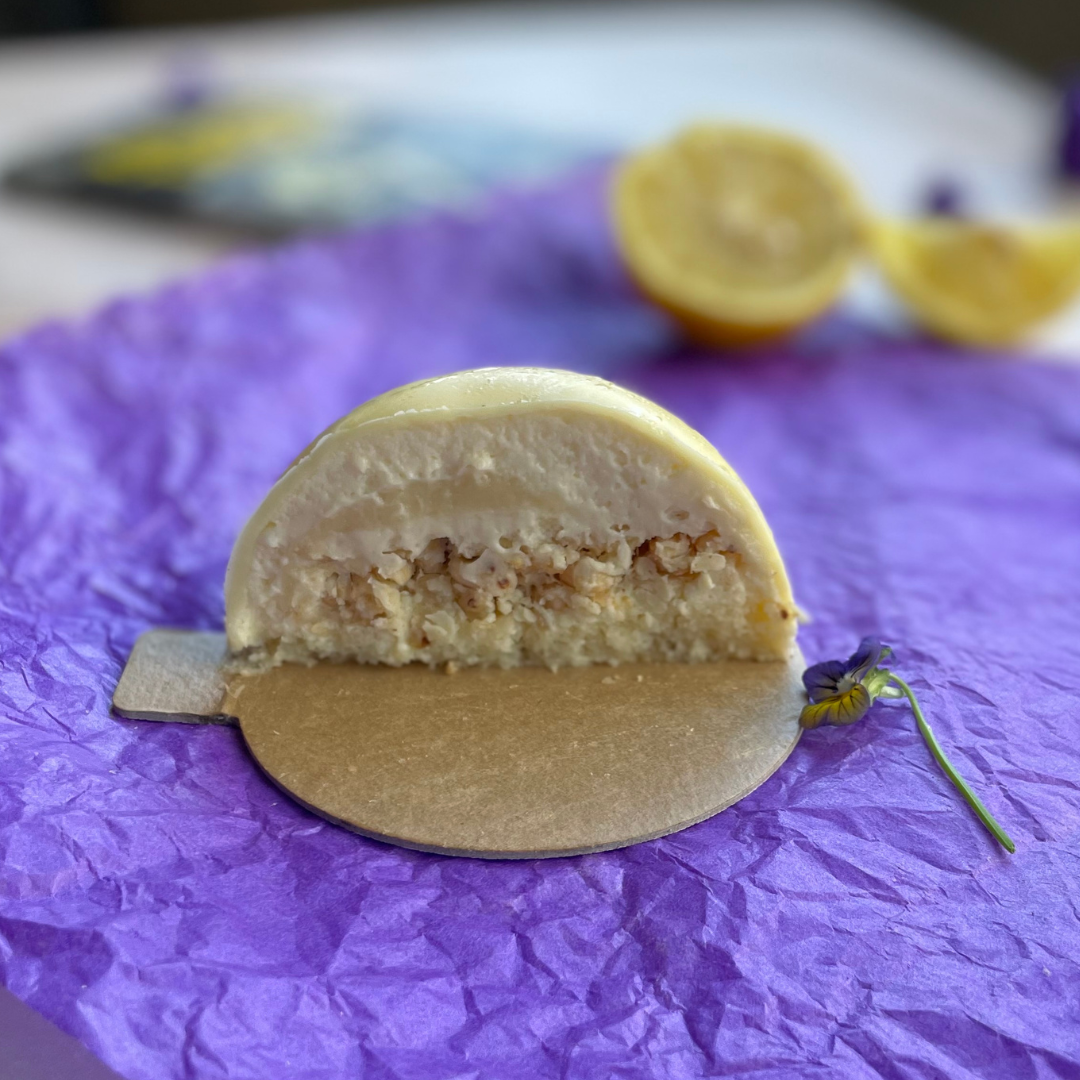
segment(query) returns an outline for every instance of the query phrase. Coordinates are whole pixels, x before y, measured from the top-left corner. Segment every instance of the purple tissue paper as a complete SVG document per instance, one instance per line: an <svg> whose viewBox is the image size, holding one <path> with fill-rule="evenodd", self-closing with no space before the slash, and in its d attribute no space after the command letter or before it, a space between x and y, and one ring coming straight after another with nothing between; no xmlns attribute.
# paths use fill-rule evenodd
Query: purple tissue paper
<svg viewBox="0 0 1080 1080"><path fill-rule="evenodd" d="M82 324L48 324L6 345L0 355L0 967L4 984L130 1080L452 1080L570 1080L703 1077L1061 1080L1080 1073L1080 371L959 353L931 343L888 341L836 318L797 340L739 360L692 349L626 283L605 224L602 177L592 173L539 193L499 196L483 212L313 241L234 261L149 297L118 301ZM115 721L108 701L135 636L151 626L221 628L223 572L235 534L277 475L318 431L367 397L420 376L493 364L546 364L605 374L657 400L705 433L742 473L774 527L800 602L815 618L799 638L809 660L846 655L866 632L889 641L948 752L1019 845L1004 855L936 768L903 703L879 703L858 726L809 732L780 772L738 805L682 833L621 851L553 861L485 862L403 851L335 828L290 802L250 762L235 730Z"/></svg>

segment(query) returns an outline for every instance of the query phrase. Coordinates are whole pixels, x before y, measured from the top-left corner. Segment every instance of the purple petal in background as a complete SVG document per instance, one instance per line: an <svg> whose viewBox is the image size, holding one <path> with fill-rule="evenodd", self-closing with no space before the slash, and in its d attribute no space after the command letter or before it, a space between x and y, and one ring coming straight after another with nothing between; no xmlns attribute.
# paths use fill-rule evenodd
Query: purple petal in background
<svg viewBox="0 0 1080 1080"><path fill-rule="evenodd" d="M930 182L923 193L920 209L925 215L947 217L964 217L967 210L968 197L962 184L957 180L947 177L938 177Z"/></svg>
<svg viewBox="0 0 1080 1080"><path fill-rule="evenodd" d="M1080 77L1072 79L1066 86L1062 99L1061 129L1058 150L1058 171L1064 178L1074 181L1080 180Z"/></svg>

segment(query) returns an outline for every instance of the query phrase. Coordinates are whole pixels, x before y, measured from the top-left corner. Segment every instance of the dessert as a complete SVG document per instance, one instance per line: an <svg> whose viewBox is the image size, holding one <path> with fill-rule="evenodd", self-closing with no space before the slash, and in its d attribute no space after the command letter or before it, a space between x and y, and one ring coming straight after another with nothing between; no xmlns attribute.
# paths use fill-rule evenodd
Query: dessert
<svg viewBox="0 0 1080 1080"><path fill-rule="evenodd" d="M764 517L745 485L707 441L663 409L604 380L563 371L495 367L432 379L386 393L351 412L312 443L273 487L236 542L226 579L226 627L235 662L253 669L287 662L348 661L397 665L574 666L596 663L785 659L793 647L796 611L783 564Z"/></svg>

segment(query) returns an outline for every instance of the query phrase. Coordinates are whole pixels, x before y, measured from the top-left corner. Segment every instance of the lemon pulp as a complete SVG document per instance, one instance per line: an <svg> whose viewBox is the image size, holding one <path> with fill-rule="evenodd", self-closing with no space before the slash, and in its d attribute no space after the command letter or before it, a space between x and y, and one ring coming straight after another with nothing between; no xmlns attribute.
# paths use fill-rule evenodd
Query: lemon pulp
<svg viewBox="0 0 1080 1080"><path fill-rule="evenodd" d="M1009 226L953 219L934 219L915 222L878 222L871 231L873 252L887 281L907 305L916 320L939 336L962 343L998 345L1016 341L1041 321L1063 308L1080 291L1080 224Z"/></svg>
<svg viewBox="0 0 1080 1080"><path fill-rule="evenodd" d="M630 272L644 292L672 313L694 337L711 343L730 344L775 336L810 320L830 305L846 284L858 245L860 215L854 193L841 171L811 145L796 138L754 128L696 124L665 145L628 158L617 170L613 195L613 214L618 241Z"/></svg>

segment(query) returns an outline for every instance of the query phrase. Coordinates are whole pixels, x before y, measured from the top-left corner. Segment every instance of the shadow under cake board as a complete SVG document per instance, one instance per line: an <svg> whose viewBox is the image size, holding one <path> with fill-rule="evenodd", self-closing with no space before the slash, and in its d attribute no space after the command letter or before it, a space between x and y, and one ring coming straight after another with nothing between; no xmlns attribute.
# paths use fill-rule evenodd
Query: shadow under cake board
<svg viewBox="0 0 1080 1080"><path fill-rule="evenodd" d="M257 675L227 674L225 635L156 629L140 636L114 694L113 709L121 718L196 723L236 723L260 768L292 797L317 813L364 835L410 848L446 854L490 858L556 857L617 848L668 834L712 816L750 793L780 767L798 741L803 657L772 663L649 664L571 668L464 669L454 676L416 665L400 668L353 664L285 665Z"/></svg>

